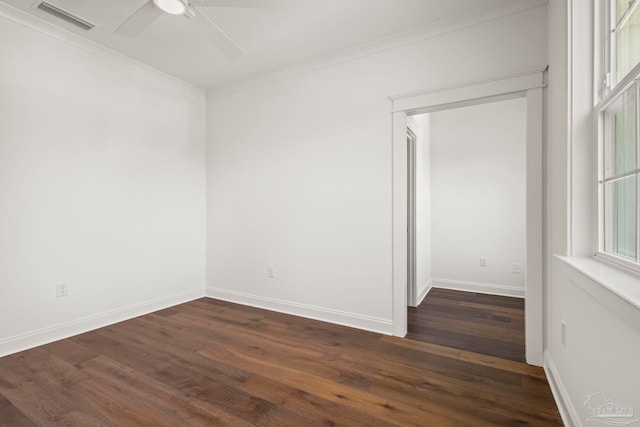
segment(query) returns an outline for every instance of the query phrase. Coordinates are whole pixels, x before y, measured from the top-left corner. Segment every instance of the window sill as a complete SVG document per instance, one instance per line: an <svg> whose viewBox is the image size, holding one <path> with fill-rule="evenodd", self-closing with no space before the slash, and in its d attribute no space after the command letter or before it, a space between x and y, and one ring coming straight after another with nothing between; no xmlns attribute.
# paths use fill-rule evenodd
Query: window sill
<svg viewBox="0 0 640 427"><path fill-rule="evenodd" d="M569 257L556 255L556 257L574 269L602 286L635 307L640 309L640 277L632 272L628 272L600 260L590 257Z"/></svg>

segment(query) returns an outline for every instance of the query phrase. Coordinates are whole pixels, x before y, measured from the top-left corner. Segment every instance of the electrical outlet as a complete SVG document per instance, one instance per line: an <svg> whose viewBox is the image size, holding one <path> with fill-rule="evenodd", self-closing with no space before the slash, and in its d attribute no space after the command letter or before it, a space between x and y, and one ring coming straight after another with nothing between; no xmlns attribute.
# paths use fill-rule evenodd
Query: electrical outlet
<svg viewBox="0 0 640 427"><path fill-rule="evenodd" d="M276 276L276 267L273 265L269 265L268 268L268 277L271 278L275 278Z"/></svg>
<svg viewBox="0 0 640 427"><path fill-rule="evenodd" d="M566 323L563 319L561 322L561 340L562 344L566 346Z"/></svg>
<svg viewBox="0 0 640 427"><path fill-rule="evenodd" d="M515 274L521 274L522 270L521 265L520 263L513 263L512 266L512 273Z"/></svg>
<svg viewBox="0 0 640 427"><path fill-rule="evenodd" d="M64 297L68 296L68 284L65 282L60 282L56 283L56 296L59 297Z"/></svg>
<svg viewBox="0 0 640 427"><path fill-rule="evenodd" d="M480 266L483 267L487 267L487 258L485 257L480 257Z"/></svg>

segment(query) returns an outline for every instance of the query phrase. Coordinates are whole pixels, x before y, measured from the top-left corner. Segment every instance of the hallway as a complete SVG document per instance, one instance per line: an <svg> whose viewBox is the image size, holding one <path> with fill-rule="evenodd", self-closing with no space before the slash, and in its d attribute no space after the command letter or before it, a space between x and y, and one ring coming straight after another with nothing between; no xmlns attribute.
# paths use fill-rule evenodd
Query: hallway
<svg viewBox="0 0 640 427"><path fill-rule="evenodd" d="M419 306L408 308L408 331L407 338L519 362L525 362L524 323L524 299L434 288Z"/></svg>

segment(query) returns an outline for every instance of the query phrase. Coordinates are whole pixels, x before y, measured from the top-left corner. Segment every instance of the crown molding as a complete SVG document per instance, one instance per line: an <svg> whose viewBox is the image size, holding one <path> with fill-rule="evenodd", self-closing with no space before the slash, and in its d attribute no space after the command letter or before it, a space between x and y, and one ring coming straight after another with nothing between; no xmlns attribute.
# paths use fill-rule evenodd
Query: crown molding
<svg viewBox="0 0 640 427"><path fill-rule="evenodd" d="M545 7L549 0L534 0L529 2L511 2L506 5L489 8L477 9L469 13L449 18L421 27L400 33L381 39L327 55L322 57L317 57L274 72L266 73L254 78L245 79L211 88L207 92L207 99L212 99L275 83L279 81L327 68L409 45L474 26L541 7Z"/></svg>
<svg viewBox="0 0 640 427"><path fill-rule="evenodd" d="M26 27L67 44L139 75L152 82L166 86L179 89L187 93L204 98L205 90L172 76L123 54L92 41L70 31L54 25L36 16L27 13L0 1L0 17Z"/></svg>

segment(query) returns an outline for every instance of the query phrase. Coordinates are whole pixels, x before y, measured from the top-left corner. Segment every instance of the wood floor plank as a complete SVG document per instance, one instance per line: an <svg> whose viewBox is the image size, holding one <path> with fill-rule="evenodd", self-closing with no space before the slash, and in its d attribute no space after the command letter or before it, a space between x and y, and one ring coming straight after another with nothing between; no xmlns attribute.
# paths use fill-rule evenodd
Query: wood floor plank
<svg viewBox="0 0 640 427"><path fill-rule="evenodd" d="M377 427L390 427L398 425L380 419L363 412L354 410L338 403L329 401L314 394L308 393L295 387L286 386L279 382L257 375L252 377L243 385L243 389L255 395L271 401L275 406L273 410L259 425L339 425ZM281 424L281 417L285 420L287 424ZM305 422L292 422L297 419Z"/></svg>
<svg viewBox="0 0 640 427"><path fill-rule="evenodd" d="M219 406L199 399L192 399L189 394L174 388L167 384L161 382L157 379L120 364L107 357L100 356L83 363L82 370L98 380L110 386L115 389L120 390L134 400L143 402L161 412L167 417L174 419L181 425L198 426L221 425L228 425L247 426L251 424L222 410Z"/></svg>
<svg viewBox="0 0 640 427"><path fill-rule="evenodd" d="M562 425L542 369L523 364L523 307L520 299L433 289L420 307L409 309L409 338L397 338L206 298L183 304L0 359L0 425L23 426L301 426L417 426Z"/></svg>
<svg viewBox="0 0 640 427"><path fill-rule="evenodd" d="M315 394L332 402L336 402L354 409L370 413L383 420L391 422L396 422L402 425L422 425L428 420L431 426L445 426L462 425L436 413L428 413L418 408L413 408L403 403L388 399L334 382L312 374L285 366L269 363L257 358L224 349L202 349L200 353L215 360L223 362L233 360L247 371L273 379L292 387L296 387L306 392Z"/></svg>
<svg viewBox="0 0 640 427"><path fill-rule="evenodd" d="M451 358L463 360L468 362L482 365L533 377L544 380L546 377L542 368L522 363L496 357L448 347L421 341L402 339L396 337L384 336L380 338L382 342L390 342L391 345L410 348Z"/></svg>
<svg viewBox="0 0 640 427"><path fill-rule="evenodd" d="M15 405L0 393L0 426L25 427L31 427L37 425L23 414Z"/></svg>
<svg viewBox="0 0 640 427"><path fill-rule="evenodd" d="M470 351L520 362L525 362L524 339L524 299L433 288L419 307L410 307L408 311L408 331L407 338Z"/></svg>

